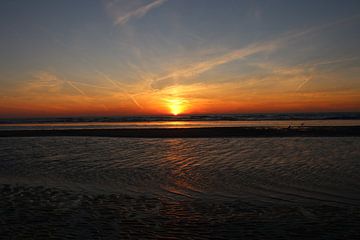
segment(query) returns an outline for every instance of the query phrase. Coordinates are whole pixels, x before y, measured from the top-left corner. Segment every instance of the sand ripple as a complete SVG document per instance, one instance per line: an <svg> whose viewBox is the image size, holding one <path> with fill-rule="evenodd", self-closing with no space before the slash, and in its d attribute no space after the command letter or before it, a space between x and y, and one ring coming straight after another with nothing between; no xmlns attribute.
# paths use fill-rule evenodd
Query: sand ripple
<svg viewBox="0 0 360 240"><path fill-rule="evenodd" d="M7 239L134 239L140 238L145 239L237 239L241 238L254 239L354 239L359 236L360 218L360 208L356 207L348 208L324 205L304 206L292 206L275 204L264 206L251 205L238 200L224 201L189 199L176 200L167 198L133 197L127 195L111 194L87 194L55 188L50 188L19 185L0 185L0 231L2 238Z"/></svg>
<svg viewBox="0 0 360 240"><path fill-rule="evenodd" d="M210 239L359 239L360 219L360 138L338 138L194 139L130 139L53 137L49 138L0 138L0 237L6 239Z"/></svg>

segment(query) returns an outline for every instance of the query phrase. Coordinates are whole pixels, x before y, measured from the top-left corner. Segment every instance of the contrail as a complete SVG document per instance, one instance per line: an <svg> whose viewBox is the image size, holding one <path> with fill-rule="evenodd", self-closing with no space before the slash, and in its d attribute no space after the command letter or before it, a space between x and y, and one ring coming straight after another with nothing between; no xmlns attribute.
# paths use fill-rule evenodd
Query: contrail
<svg viewBox="0 0 360 240"><path fill-rule="evenodd" d="M313 27L300 31L294 32L290 32L286 33L281 36L274 39L268 41L255 43L247 46L243 48L236 49L217 57L200 62L192 64L191 66L181 68L159 77L152 80L150 80L150 87L154 86L154 84L171 79L175 79L188 78L196 76L208 71L216 67L241 59L260 53L269 51L280 48L282 44L300 38L304 36L324 30L332 27L338 25L344 24L359 18L360 14L358 14L350 17L341 19L336 21Z"/></svg>
<svg viewBox="0 0 360 240"><path fill-rule="evenodd" d="M85 97L87 98L85 99L89 102L93 102L88 100L90 100L93 99L86 94L86 93L76 86L70 81L66 81L67 84L68 82L68 84L82 95ZM109 110L107 106L105 104L97 102L97 104L99 104L102 108L103 106L104 110L108 111Z"/></svg>
<svg viewBox="0 0 360 240"><path fill-rule="evenodd" d="M296 91L298 91L306 84L313 78L310 77L309 77L305 78L305 80L297 87Z"/></svg>
<svg viewBox="0 0 360 240"><path fill-rule="evenodd" d="M140 104L138 102L133 95L130 94L126 91L122 89L118 82L115 81L109 77L109 76L102 72L98 70L95 70L95 72L96 72L102 76L107 80L111 82L114 86L125 94L135 105L141 109L145 108Z"/></svg>
<svg viewBox="0 0 360 240"><path fill-rule="evenodd" d="M78 92L82 95L86 97L88 97L88 95L86 93L76 86L70 81L66 81L66 83L67 83Z"/></svg>
<svg viewBox="0 0 360 240"><path fill-rule="evenodd" d="M355 61L360 59L360 58L356 57L352 57L348 58L344 58L336 60L321 61L313 64L310 68L312 70L313 70L318 66L332 64L340 63L350 61ZM302 83L300 83L296 90L297 91L298 91L306 84L313 79L311 77L307 77Z"/></svg>
<svg viewBox="0 0 360 240"><path fill-rule="evenodd" d="M122 25L126 23L132 18L140 18L144 16L148 12L152 9L157 7L161 5L167 1L165 0L156 0L146 5L140 7L121 16L117 16L114 22L114 25Z"/></svg>

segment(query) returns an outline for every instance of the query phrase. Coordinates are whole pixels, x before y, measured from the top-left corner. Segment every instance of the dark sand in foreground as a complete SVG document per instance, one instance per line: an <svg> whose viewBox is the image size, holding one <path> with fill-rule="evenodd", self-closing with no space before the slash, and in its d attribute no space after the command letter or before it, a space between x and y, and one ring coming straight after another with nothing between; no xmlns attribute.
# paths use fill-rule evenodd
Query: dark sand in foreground
<svg viewBox="0 0 360 240"><path fill-rule="evenodd" d="M311 205L305 206L273 204L263 205L250 205L239 200L229 201L224 201L193 199L184 198L180 199L141 197L134 198L130 196L117 194L85 194L53 188L38 187L21 185L0 185L0 233L2 239L360 239L360 207L348 206Z"/></svg>
<svg viewBox="0 0 360 240"><path fill-rule="evenodd" d="M360 127L301 127L295 128L227 128L173 129L45 130L0 131L2 142L0 164L0 239L360 239L360 210L357 175L358 169L358 138L331 138L331 144L321 143L321 138L302 140L270 137L331 137L360 136ZM350 190L343 190L350 196L326 194L325 190L326 202L315 197L322 192L309 191L311 201L289 201L293 198L302 197L294 192L283 192L288 198L278 199L277 188L267 193L264 201L250 201L240 192L238 197L192 197L169 189L170 194L146 194L141 190L135 194L122 192L122 184L118 184L119 192L76 190L51 183L46 172L67 176L58 180L61 184L64 179L75 185L80 184L87 176L91 179L106 180L104 187L120 180L136 185L137 176L144 183L153 183L150 172L155 171L155 177L162 175L155 170L164 170L169 165L173 166L164 176L170 175L170 180L181 182L197 175L199 166L214 166L200 175L201 179L225 179L225 182L217 181L211 183L229 188L233 183L244 187L244 193L252 187L245 181L253 176L255 180L262 176L266 180L259 185L249 180L260 192L249 192L255 195L261 193L261 187L267 189L275 183L283 184L284 179L291 180L287 174L291 169L296 176L312 177L311 185L322 185L332 179L329 188L346 187L347 182L352 183ZM189 139L185 140L167 139L138 139L92 138L92 136L105 137L178 138L222 137L224 139ZM269 137L253 139L249 138L235 145L237 139L230 139L225 137ZM301 183L311 180L300 178L295 190L301 190ZM207 156L215 155L214 161L201 161ZM140 165L149 158L152 165ZM26 175L30 180L39 177L39 181L27 181ZM198 156L200 163L192 162ZM286 177L276 180L279 174ZM314 161L321 157L319 165ZM294 164L294 168L286 168L290 164ZM340 168L345 165L351 163L350 167ZM240 157L249 157L237 162ZM74 179L68 179L72 172ZM243 170L239 167L250 165ZM211 141L220 142L216 146ZM332 148L341 152L331 152ZM150 148L154 142L155 149ZM156 157L156 153L164 153ZM186 174L186 168L191 170ZM84 185L90 188L94 185ZM302 199L307 199L305 194Z"/></svg>

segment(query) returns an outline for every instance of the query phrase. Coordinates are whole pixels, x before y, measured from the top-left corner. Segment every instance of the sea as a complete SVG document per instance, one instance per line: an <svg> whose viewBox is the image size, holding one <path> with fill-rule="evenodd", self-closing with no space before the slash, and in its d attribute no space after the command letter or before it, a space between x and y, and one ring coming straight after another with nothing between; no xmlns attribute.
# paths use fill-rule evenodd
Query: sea
<svg viewBox="0 0 360 240"><path fill-rule="evenodd" d="M349 113L292 113L270 114L222 114L200 115L182 115L174 116L170 115L160 116L136 116L104 117L94 116L46 118L0 118L0 130L48 129L104 129L127 128L190 128L213 127L260 127L258 126L273 127L304 126L360 126L360 112L351 112Z"/></svg>
<svg viewBox="0 0 360 240"><path fill-rule="evenodd" d="M247 138L162 138L58 137L14 137L0 139L0 234L6 239L215 239L358 239L360 231L360 137L289 137ZM1 131L16 129L122 128L145 128L261 126L279 127L298 126L359 126L360 113L343 113L313 114L304 114L211 115L147 117L91 117L74 118L2 119L0 126Z"/></svg>

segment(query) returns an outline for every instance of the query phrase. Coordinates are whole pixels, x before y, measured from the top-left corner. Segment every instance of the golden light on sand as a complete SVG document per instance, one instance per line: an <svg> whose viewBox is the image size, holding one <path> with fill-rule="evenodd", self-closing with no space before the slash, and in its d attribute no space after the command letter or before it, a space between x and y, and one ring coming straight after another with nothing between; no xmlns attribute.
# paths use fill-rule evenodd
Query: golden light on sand
<svg viewBox="0 0 360 240"><path fill-rule="evenodd" d="M175 98L177 99L170 99L166 100L167 102L167 106L171 114L175 116L184 112L185 110L185 105L186 101L183 99Z"/></svg>

